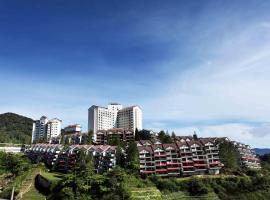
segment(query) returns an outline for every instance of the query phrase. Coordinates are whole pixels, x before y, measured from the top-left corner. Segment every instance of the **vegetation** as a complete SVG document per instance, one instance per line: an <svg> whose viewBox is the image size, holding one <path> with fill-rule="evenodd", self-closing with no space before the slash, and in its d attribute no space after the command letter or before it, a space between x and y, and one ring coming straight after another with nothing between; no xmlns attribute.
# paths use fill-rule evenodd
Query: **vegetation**
<svg viewBox="0 0 270 200"><path fill-rule="evenodd" d="M87 135L86 138L86 144L92 144L93 142L94 134L92 130L90 130Z"/></svg>
<svg viewBox="0 0 270 200"><path fill-rule="evenodd" d="M234 145L230 142L225 141L221 143L219 147L219 154L221 162L224 164L223 171L226 172L231 172L239 170L240 166L239 159L240 161L239 157L240 157L239 153Z"/></svg>
<svg viewBox="0 0 270 200"><path fill-rule="evenodd" d="M2 188L2 191L0 191L0 198L10 198L10 197L13 185L16 189L15 193L18 193L17 189L21 186L22 182L29 176L31 167L29 162L27 158L25 158L25 156L18 154L13 154L2 152L0 152L0 188Z"/></svg>
<svg viewBox="0 0 270 200"><path fill-rule="evenodd" d="M139 168L139 154L136 143L134 142L130 142L126 150L126 154L127 154L126 160L127 168L133 170L134 172L138 172Z"/></svg>
<svg viewBox="0 0 270 200"><path fill-rule="evenodd" d="M262 167L266 170L270 171L270 153L260 156Z"/></svg>
<svg viewBox="0 0 270 200"><path fill-rule="evenodd" d="M158 137L161 142L165 144L168 143L172 143L173 141L173 140L167 130L166 134L163 130L158 133Z"/></svg>
<svg viewBox="0 0 270 200"><path fill-rule="evenodd" d="M11 113L7 113L3 114L0 114L0 143L17 143L30 144L31 140L31 136L33 123L33 120L29 118L15 114Z"/></svg>
<svg viewBox="0 0 270 200"><path fill-rule="evenodd" d="M136 129L135 132L135 141L144 140L150 140L151 138L151 134L149 130L145 130L145 129L138 131L138 129Z"/></svg>
<svg viewBox="0 0 270 200"><path fill-rule="evenodd" d="M28 160L23 156L18 154L14 154L2 152L0 152L0 174L7 173L11 173L11 175L15 177L22 174L24 172L30 169L30 164Z"/></svg>
<svg viewBox="0 0 270 200"><path fill-rule="evenodd" d="M213 196L217 196L221 199L268 199L270 192L270 179L269 174L263 174L259 171L248 171L247 175L241 176L234 176L230 175L224 176L205 176L199 177L177 178L173 178L163 179L159 177L150 177L151 180L162 193L167 194L182 192L188 196L206 196L208 195ZM249 193L251 194L252 198L249 198Z"/></svg>

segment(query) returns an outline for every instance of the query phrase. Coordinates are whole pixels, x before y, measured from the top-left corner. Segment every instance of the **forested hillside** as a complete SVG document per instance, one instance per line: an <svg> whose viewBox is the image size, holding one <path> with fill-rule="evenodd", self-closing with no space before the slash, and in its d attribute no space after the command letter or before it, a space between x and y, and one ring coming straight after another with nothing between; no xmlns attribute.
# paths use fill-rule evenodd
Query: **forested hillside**
<svg viewBox="0 0 270 200"><path fill-rule="evenodd" d="M32 119L16 114L12 113L3 113L5 114L0 114L0 143L23 143L27 144L31 142L31 136L33 121Z"/></svg>

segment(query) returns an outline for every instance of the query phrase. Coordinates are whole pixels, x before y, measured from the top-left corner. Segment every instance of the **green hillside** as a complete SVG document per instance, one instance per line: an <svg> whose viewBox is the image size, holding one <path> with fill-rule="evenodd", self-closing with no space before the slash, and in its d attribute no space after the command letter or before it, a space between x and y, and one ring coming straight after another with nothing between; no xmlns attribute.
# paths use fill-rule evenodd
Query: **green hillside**
<svg viewBox="0 0 270 200"><path fill-rule="evenodd" d="M0 114L0 143L22 143L29 144L31 141L31 136L33 121L32 119L16 114L12 113L3 113L5 114Z"/></svg>

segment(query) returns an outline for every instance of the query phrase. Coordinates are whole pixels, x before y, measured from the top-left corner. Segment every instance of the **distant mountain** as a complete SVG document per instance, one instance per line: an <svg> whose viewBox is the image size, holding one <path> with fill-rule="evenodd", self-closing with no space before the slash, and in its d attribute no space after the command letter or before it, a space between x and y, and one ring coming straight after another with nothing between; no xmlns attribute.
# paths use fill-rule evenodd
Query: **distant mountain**
<svg viewBox="0 0 270 200"><path fill-rule="evenodd" d="M262 155L270 153L270 148L255 148L252 150L254 150L256 154L261 155Z"/></svg>
<svg viewBox="0 0 270 200"><path fill-rule="evenodd" d="M5 114L0 114L0 143L22 143L29 144L31 141L31 135L33 123L33 120L27 117L12 113L3 113Z"/></svg>

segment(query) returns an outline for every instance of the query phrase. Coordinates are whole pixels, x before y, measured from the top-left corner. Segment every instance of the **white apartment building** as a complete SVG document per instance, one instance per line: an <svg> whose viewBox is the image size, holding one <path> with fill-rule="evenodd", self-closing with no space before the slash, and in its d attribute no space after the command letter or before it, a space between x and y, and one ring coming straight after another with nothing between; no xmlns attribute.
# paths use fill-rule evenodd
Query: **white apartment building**
<svg viewBox="0 0 270 200"><path fill-rule="evenodd" d="M61 127L62 121L56 118L49 120L48 124L47 125L47 139L55 138L59 136L60 136L61 132Z"/></svg>
<svg viewBox="0 0 270 200"><path fill-rule="evenodd" d="M33 125L32 134L32 143L39 140L44 138L48 141L50 141L52 137L53 138L58 137L61 133L61 127L62 121L56 118L49 120L48 119L46 116L42 116L39 120L34 121Z"/></svg>
<svg viewBox="0 0 270 200"><path fill-rule="evenodd" d="M138 131L142 129L142 111L139 106L130 106L132 107L127 107L120 110L119 111L117 114L117 127L129 130L133 130L134 133L137 127Z"/></svg>
<svg viewBox="0 0 270 200"><path fill-rule="evenodd" d="M99 130L106 130L116 128L122 128L132 130L135 132L135 129L141 130L142 128L142 113L141 109L137 106L133 106L125 108L120 104L116 103L110 103L107 107L103 107L92 105L88 110L88 131L92 130L94 133L94 138L96 141L96 132Z"/></svg>
<svg viewBox="0 0 270 200"><path fill-rule="evenodd" d="M70 125L65 127L64 130L64 134L72 134L81 133L81 125L79 124L73 124L75 125Z"/></svg>
<svg viewBox="0 0 270 200"><path fill-rule="evenodd" d="M46 126L48 122L48 118L46 116L42 116L39 120L34 121L33 125L32 134L32 144L33 142L45 137L46 135Z"/></svg>

